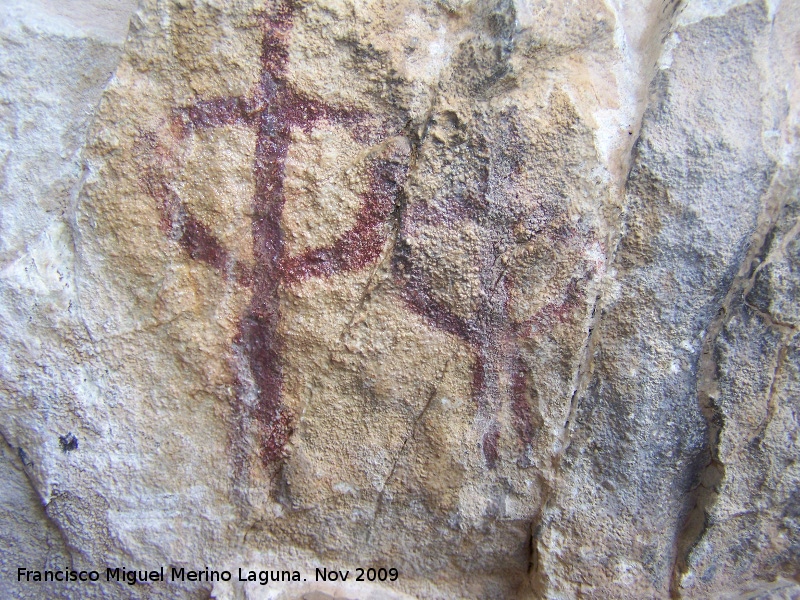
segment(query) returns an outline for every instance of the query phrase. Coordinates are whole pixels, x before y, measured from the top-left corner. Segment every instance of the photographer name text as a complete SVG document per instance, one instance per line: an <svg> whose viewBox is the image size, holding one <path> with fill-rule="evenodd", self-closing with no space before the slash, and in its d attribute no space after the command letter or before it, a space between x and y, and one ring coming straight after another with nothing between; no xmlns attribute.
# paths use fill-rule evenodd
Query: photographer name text
<svg viewBox="0 0 800 600"><path fill-rule="evenodd" d="M197 570L171 566L161 568L150 570L129 569L124 567L106 568L104 575L99 570L76 570L72 569L52 570L34 570L22 567L18 568L18 582L40 583L69 582L83 583L110 582L126 583L130 585L164 582L225 582L234 581L260 584L302 582L309 581L299 570L275 569L254 570L240 567L233 570L215 570L207 568ZM317 567L314 572L312 581L321 582L392 582L398 580L399 572L396 568L373 567L348 570L321 568Z"/></svg>

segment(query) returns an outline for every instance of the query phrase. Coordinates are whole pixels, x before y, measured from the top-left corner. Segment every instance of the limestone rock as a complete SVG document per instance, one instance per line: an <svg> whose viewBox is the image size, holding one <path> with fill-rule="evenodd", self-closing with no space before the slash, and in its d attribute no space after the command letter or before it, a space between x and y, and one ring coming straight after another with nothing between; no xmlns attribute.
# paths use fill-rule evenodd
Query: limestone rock
<svg viewBox="0 0 800 600"><path fill-rule="evenodd" d="M738 430L733 424L742 418L734 397L752 410L769 403L758 382L776 369L766 353L776 334L769 328L749 331L724 363L719 355L724 338L719 331L738 322L731 311L743 291L737 273L750 268L763 244L758 225L795 196L796 151L780 142L795 139L797 121L774 75L783 71L785 35L776 24L797 9L786 4L771 18L766 7L755 3L733 7L722 14L705 14L691 5L678 17L669 50L652 82L651 95L627 188L627 225L616 255L613 280L603 304L586 390L579 398L571 445L564 458L564 482L549 507L539 550L543 587L553 586L572 595L589 589L603 597L666 597L671 593L693 597L701 580L708 584L697 597L708 597L714 592L744 590L751 579L771 580L780 573L793 577L798 560L767 549L769 538L779 546L777 531L761 535L765 553L760 567L744 573L731 563L715 577L714 561L730 561L731 544L744 543L720 523L737 512L716 516L721 503L709 496L731 493L720 436L738 445L757 434ZM791 510L785 495L779 499L767 527L781 527L780 510ZM724 545L716 545L707 565L700 560L717 535L727 537ZM746 467L747 479L765 476L763 465ZM736 491L739 496L757 492L752 481ZM796 476L789 472L787 486L796 490ZM564 539L585 540L579 544L563 544Z"/></svg>
<svg viewBox="0 0 800 600"><path fill-rule="evenodd" d="M16 559L1 563L6 572L20 561L33 568L132 569L298 570L308 582L172 581L130 586L123 581L47 589L47 593L90 597L353 598L793 597L800 594L798 432L798 106L800 7L797 2L535 2L524 0L355 3L337 0L142 0L139 5L102 0L68 11L42 0L29 13L13 2L3 9L4 210L2 224L2 359L3 511L26 516L4 535ZM396 580L353 582L358 568L397 569ZM348 581L314 581L317 568L351 571ZM18 581L13 593L34 598L43 589Z"/></svg>

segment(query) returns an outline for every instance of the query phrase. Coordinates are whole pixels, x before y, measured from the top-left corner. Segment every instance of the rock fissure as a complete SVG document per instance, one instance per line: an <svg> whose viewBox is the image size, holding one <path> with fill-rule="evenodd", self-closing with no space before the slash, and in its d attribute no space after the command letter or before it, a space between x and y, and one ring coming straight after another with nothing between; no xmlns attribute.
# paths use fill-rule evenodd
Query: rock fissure
<svg viewBox="0 0 800 600"><path fill-rule="evenodd" d="M405 451L409 441L413 439L416 433L418 425L425 416L437 395L438 388L434 387L427 400L424 406L412 423L402 445L398 451L392 464L392 466L383 482L376 499L371 524L367 531L366 540L368 544L372 535L372 531L383 508L386 489L388 485L393 478L400 460L406 455ZM440 383L444 377L449 367L450 361L448 360L443 369L439 379Z"/></svg>
<svg viewBox="0 0 800 600"><path fill-rule="evenodd" d="M670 596L679 600L682 596L682 580L689 570L689 557L692 551L702 539L708 527L708 513L717 500L719 487L725 478L726 469L719 452L720 436L725 425L725 416L718 404L717 380L719 371L715 356L715 346L720 335L734 314L738 302L756 311L772 326L782 331L795 329L792 325L775 322L771 316L751 306L746 299L764 260L763 256L769 234L773 229L788 199L786 183L781 180L783 174L779 172L773 176L773 180L765 196L763 208L749 242L746 253L721 302L716 316L707 327L698 364L696 389L699 407L706 424L705 464L699 470L694 488L689 491L690 507L683 518L675 539L675 550L670 587ZM778 358L773 375L773 385L781 362ZM773 391L771 385L769 395L771 399Z"/></svg>

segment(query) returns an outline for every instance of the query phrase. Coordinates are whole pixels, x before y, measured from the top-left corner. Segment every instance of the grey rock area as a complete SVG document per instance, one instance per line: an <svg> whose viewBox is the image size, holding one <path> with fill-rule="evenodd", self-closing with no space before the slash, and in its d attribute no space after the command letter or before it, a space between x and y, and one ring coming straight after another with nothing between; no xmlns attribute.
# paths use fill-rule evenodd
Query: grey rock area
<svg viewBox="0 0 800 600"><path fill-rule="evenodd" d="M791 573L800 560L797 493L800 470L797 465L798 441L790 422L798 413L797 322L792 315L797 308L796 296L787 287L797 266L797 242L792 230L797 227L798 201L796 180L779 181L775 185L775 198L783 198L784 202L771 206L770 226L761 249L725 306L726 317L707 358L707 367L716 365L717 379L703 391L712 410L713 460L698 490L698 500L707 516L702 535L694 534L695 541L687 556L685 583L698 596L708 595L721 586L720 573L735 573L733 587L747 589L758 572Z"/></svg>
<svg viewBox="0 0 800 600"><path fill-rule="evenodd" d="M667 597L672 593L701 598L742 589L759 572L794 577L799 562L789 549L773 547L780 534L796 538L797 524L788 522L782 512L791 511L791 495L799 483L791 468L795 449L773 449L739 475L726 469L722 444L743 444L748 435L734 426L742 417L741 412L777 402L787 411L781 423L793 430L792 391L770 392L769 381L776 368L772 352L791 363L781 345L781 334L766 326L738 332L735 349L727 341L730 328L744 328L730 303L741 307L740 269L749 270L762 243L758 228L778 210L791 227L795 221L785 213L796 199L796 154L787 161L774 141L796 126L770 75L760 70L761 55L774 56L782 44L764 6L749 3L726 13L674 28L681 43L671 50L670 63L656 74L628 182L626 227L615 257L616 274L597 327L586 391L578 400L571 442L562 467L567 483L554 498L546 516L540 560L557 574L557 582L572 581L565 591L567 596L590 591L604 597L635 597ZM752 530L750 543L725 522L746 510L760 493L764 508L751 510L770 521L770 532ZM721 485L745 505L719 514ZM758 481L771 461L778 461L778 482ZM587 542L563 552L556 540L573 537ZM737 573L736 584L721 583L716 566L727 574ZM790 295L774 298L766 289L764 301L791 304ZM611 548L625 546L605 559L598 558L598 547ZM762 553L761 564L743 564ZM783 286L792 278L783 266ZM565 498L579 498L573 506Z"/></svg>
<svg viewBox="0 0 800 600"><path fill-rule="evenodd" d="M203 598L236 599L575 598L800 599L800 2L793 0L512 1L178 0L5 1L0 8L0 541L0 596L12 598ZM106 567L228 569L234 581L105 582ZM102 580L94 584L17 582L17 568L98 570ZM308 582L236 582L238 569L299 570ZM399 567L397 581L355 582L357 567ZM352 571L349 581L313 581L321 566Z"/></svg>
<svg viewBox="0 0 800 600"><path fill-rule="evenodd" d="M56 570L80 566L75 558L75 540L65 541L59 525L48 516L39 488L30 481L42 464L42 456L23 439L5 437L24 409L32 410L35 422L46 423L59 409L58 391L72 361L63 354L64 336L70 328L69 305L69 272L72 254L69 221L83 176L83 146L102 93L119 61L133 3L127 1L59 2L41 1L5 1L0 8L0 142L2 215L0 219L0 242L2 258L2 392L4 399L0 505L2 513L0 573L5 598L76 597L86 590L69 584L51 583L46 591L17 580L17 567ZM57 460L66 453L60 448L59 437L68 433L51 424L47 428L45 449ZM51 390L38 401L33 398L45 389ZM20 376L28 383L16 386ZM19 278L9 275L16 272L25 274Z"/></svg>

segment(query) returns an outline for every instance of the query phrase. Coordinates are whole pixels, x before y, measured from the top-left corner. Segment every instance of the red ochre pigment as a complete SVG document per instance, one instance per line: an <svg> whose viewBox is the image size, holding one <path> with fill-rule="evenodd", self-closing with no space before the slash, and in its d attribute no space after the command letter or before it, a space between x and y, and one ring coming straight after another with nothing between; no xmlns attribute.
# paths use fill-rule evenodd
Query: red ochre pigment
<svg viewBox="0 0 800 600"><path fill-rule="evenodd" d="M385 225L394 210L406 176L407 159L375 158L368 169L369 189L361 195L361 207L354 226L328 247L314 248L294 257L286 254L281 221L285 200L283 187L285 163L293 127L310 133L319 121L347 126L354 138L361 141L382 136L366 130L363 123L370 116L358 110L328 105L298 92L287 82L288 38L294 15L294 3L282 2L272 14L262 19L261 79L250 96L206 99L174 111L169 128L176 142L191 136L195 131L231 125L248 126L256 131L252 233L254 265L252 269L236 262L208 228L188 211L168 181L169 152L149 138L144 141L161 165L149 168L143 178L149 193L160 202L164 229L194 260L204 262L228 278L252 288L252 302L240 321L235 343L247 363L248 373L240 373L237 394L242 439L233 443L244 446L249 424L256 424L262 462L269 464L280 460L293 430L294 417L282 402L282 341L278 331L280 316L279 287L314 277L327 277L340 272L358 270L379 259L388 234ZM500 373L511 373L510 394L512 423L523 447L530 447L537 432L526 391L529 384L519 349L519 338L559 321L569 320L579 301L575 282L570 284L564 302L549 305L523 324L513 324L508 311L510 277L505 277L500 295L487 294L474 319L464 319L433 298L426 284L400 243L391 262L404 302L434 327L459 337L471 347L474 353L473 394L478 406L478 426L484 431L482 447L487 466L494 468L499 457L498 445L500 434L497 418L501 396Z"/></svg>
<svg viewBox="0 0 800 600"><path fill-rule="evenodd" d="M472 390L478 411L477 417L478 425L483 431L482 448L487 465L494 469L499 457L500 432L497 417L501 409L501 399L508 398L510 402L511 422L524 452L530 449L534 443L538 427L529 400L530 379L520 349L521 342L541 331L551 331L557 323L571 322L584 299L580 289L597 270L592 266L583 278L571 281L564 291L562 299L546 304L527 320L518 323L513 321L508 308L515 278L506 273L496 281L487 268L480 279L484 280L482 299L472 318L466 318L456 315L446 306L434 299L423 274L411 256L410 249L401 242L395 250L393 265L395 280L400 288L400 294L408 306L427 321L430 325L460 338L472 349L474 358ZM576 240L577 232L570 228L547 229L539 234L551 237L554 245ZM445 215L417 217L422 221L442 224L446 221L463 218L463 211L452 211ZM403 223L404 232L414 231L416 224L411 220ZM505 373L510 375L507 386L503 386L500 376Z"/></svg>
<svg viewBox="0 0 800 600"><path fill-rule="evenodd" d="M257 133L254 164L255 190L252 227L254 266L251 270L237 263L206 226L190 213L168 182L167 169L154 167L145 174L145 182L150 194L160 201L165 229L193 259L206 263L222 274L252 288L252 302L241 319L235 343L247 360L249 373L239 377L239 417L258 423L261 459L267 464L280 459L293 429L293 417L282 403L282 342L278 330L280 319L279 286L294 283L310 277L327 277L338 272L360 269L378 258L386 240L385 222L391 215L408 166L385 158L373 160L368 170L369 190L361 196L361 208L354 226L330 247L317 248L296 256L287 256L281 223L285 200L283 187L285 163L293 127L309 133L320 121L348 126L356 140L363 140L367 135L361 124L369 115L357 110L325 104L298 92L287 82L288 36L292 26L294 5L285 1L270 15L262 19L261 79L250 96L204 99L174 111L169 128L177 142L199 130L234 125L250 127ZM168 152L149 143L154 155L166 164ZM245 401L246 389L255 388L255 403Z"/></svg>

